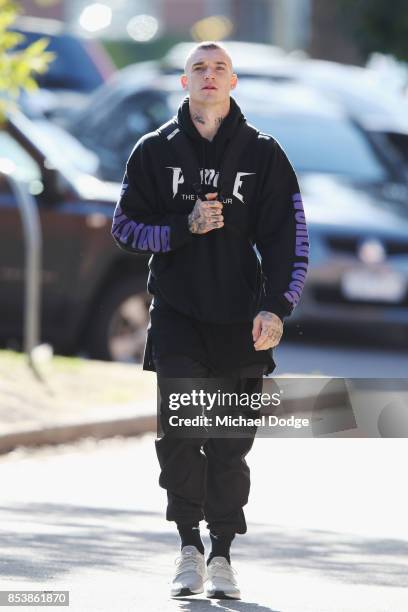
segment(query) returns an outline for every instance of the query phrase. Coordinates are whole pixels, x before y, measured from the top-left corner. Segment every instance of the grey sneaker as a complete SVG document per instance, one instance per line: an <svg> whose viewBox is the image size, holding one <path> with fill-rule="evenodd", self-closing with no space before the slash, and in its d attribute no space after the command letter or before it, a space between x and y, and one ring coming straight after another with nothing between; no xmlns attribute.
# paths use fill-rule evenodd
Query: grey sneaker
<svg viewBox="0 0 408 612"><path fill-rule="evenodd" d="M176 560L176 572L171 585L171 597L178 597L202 593L204 589L203 583L206 578L206 568L204 555L200 553L196 547L192 545L182 547L181 554Z"/></svg>
<svg viewBox="0 0 408 612"><path fill-rule="evenodd" d="M224 557L214 557L210 562L207 568L208 578L206 585L206 596L210 598L223 599L241 599L241 595L236 578L236 572Z"/></svg>

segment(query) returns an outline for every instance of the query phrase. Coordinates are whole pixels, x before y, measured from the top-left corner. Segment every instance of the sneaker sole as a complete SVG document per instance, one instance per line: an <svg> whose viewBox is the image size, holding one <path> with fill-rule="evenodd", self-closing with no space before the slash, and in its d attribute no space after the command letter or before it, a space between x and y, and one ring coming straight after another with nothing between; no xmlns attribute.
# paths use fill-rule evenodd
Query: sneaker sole
<svg viewBox="0 0 408 612"><path fill-rule="evenodd" d="M198 594L203 593L203 589L194 591L188 588L182 588L179 592L175 594L171 594L171 597L180 597L197 595Z"/></svg>
<svg viewBox="0 0 408 612"><path fill-rule="evenodd" d="M239 596L228 595L223 591L216 591L213 593L207 593L207 598L218 599L234 600L241 599L241 598L240 594Z"/></svg>

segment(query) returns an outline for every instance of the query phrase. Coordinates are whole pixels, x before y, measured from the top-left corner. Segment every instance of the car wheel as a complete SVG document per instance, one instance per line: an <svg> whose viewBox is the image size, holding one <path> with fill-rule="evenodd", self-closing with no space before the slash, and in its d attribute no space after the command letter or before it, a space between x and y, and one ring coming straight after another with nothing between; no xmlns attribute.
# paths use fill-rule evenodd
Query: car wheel
<svg viewBox="0 0 408 612"><path fill-rule="evenodd" d="M90 358L131 363L138 363L142 362L149 316L150 296L137 280L131 279L127 279L109 286L104 292L104 299L97 307L96 317L93 323L89 339L88 349Z"/></svg>

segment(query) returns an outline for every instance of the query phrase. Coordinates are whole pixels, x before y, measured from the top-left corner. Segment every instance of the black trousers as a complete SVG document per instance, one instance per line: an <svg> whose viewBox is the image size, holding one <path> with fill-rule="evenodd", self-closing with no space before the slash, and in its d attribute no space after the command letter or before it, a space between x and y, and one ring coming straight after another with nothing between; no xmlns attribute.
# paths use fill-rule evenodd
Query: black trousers
<svg viewBox="0 0 408 612"><path fill-rule="evenodd" d="M167 520L183 524L197 522L205 518L209 530L218 535L246 534L247 529L243 507L247 503L250 489L250 472L245 458L254 443L255 429L253 435L245 437L219 437L177 438L166 434L155 442L157 454L161 469L159 481L160 486L167 490L168 502L166 516ZM242 367L231 373L211 371L209 367L186 355L175 353L171 355L154 357L159 389L164 383L164 379L175 378L203 379L229 375L228 391L231 391L231 383L238 392L262 392L262 376L267 366L260 364L254 364Z"/></svg>

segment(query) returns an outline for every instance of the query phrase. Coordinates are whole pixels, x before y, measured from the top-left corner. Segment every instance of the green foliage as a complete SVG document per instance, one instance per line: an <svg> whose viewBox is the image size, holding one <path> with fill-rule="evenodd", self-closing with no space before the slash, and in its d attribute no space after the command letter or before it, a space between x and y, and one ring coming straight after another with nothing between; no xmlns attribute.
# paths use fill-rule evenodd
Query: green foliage
<svg viewBox="0 0 408 612"><path fill-rule="evenodd" d="M8 110L15 106L15 102L21 91L34 91L38 87L35 80L35 76L46 72L50 63L54 60L55 54L46 51L49 42L48 38L41 38L22 50L15 50L16 46L24 42L25 38L22 34L7 30L15 21L20 11L18 4L15 0L0 0L0 122L4 119Z"/></svg>
<svg viewBox="0 0 408 612"><path fill-rule="evenodd" d="M371 52L381 52L393 55L403 61L408 61L408 19L407 0L337 0L343 20L349 30L353 33L355 42L366 58Z"/></svg>

